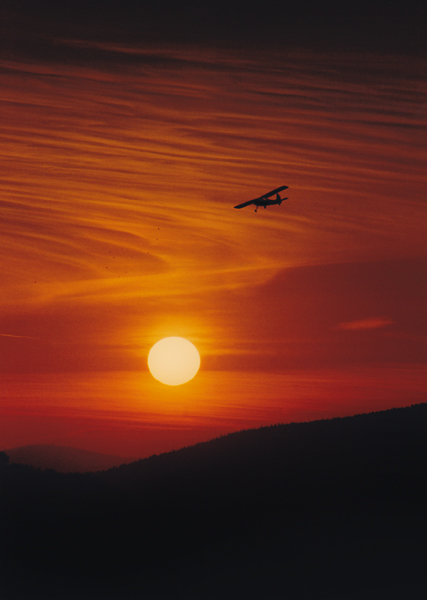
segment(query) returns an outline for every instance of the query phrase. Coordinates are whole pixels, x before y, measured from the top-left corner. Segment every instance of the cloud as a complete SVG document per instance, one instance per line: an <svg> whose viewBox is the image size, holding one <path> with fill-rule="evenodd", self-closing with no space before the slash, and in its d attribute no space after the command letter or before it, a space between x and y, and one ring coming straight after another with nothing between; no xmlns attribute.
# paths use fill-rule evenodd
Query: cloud
<svg viewBox="0 0 427 600"><path fill-rule="evenodd" d="M404 79L393 61L354 61L294 53L270 61L219 52L137 51L138 63L123 69L87 65L2 62L3 145L0 154L5 174L0 184L2 223L0 247L7 258L1 266L0 330L18 337L0 336L3 370L133 369L153 337L175 333L200 339L221 368L257 369L324 362L419 359L418 337L425 312L425 262L406 258L425 255L424 173L419 158L421 141L413 135L422 96L416 79ZM369 315L385 315L394 322L395 348L382 334L366 348L365 336L348 336L337 324L357 323ZM264 211L234 211L233 206L281 184L289 185L289 203ZM99 43L102 48L129 58L126 48ZM92 45L81 45L90 54Z"/></svg>
<svg viewBox="0 0 427 600"><path fill-rule="evenodd" d="M365 330L376 329L386 327L394 323L394 321L386 317L373 317L364 319L347 322L339 323L338 328L346 330Z"/></svg>

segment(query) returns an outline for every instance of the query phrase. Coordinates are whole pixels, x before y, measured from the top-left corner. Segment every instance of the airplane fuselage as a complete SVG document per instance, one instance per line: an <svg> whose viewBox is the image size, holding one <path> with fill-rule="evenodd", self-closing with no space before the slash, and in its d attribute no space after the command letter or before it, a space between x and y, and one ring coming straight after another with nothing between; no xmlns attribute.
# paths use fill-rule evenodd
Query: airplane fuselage
<svg viewBox="0 0 427 600"><path fill-rule="evenodd" d="M266 208L267 206L278 205L276 204L281 205L282 201L288 199L286 198L280 198L279 194L278 193L276 199L272 200L268 199L259 199L253 202L256 206L255 212L257 212L258 207L262 206L262 207Z"/></svg>
<svg viewBox="0 0 427 600"><path fill-rule="evenodd" d="M268 206L279 204L280 205L282 201L282 199L278 199L272 200L267 199L263 200L260 200L253 203L256 204L257 207L262 206L265 208Z"/></svg>

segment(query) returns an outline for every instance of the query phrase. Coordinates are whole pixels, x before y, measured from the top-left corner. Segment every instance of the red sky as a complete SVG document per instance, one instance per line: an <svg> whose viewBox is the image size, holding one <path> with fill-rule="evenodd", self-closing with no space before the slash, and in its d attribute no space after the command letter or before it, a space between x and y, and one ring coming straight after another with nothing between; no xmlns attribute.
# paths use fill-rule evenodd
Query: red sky
<svg viewBox="0 0 427 600"><path fill-rule="evenodd" d="M425 92L421 59L370 54L297 51L246 52L173 45L129 46L57 40L61 52L79 49L87 61L48 61L3 57L0 64L1 201L0 356L0 449L35 443L55 443L126 456L145 456L248 427L353 414L425 401L426 381ZM203 366L193 382L172 389L152 379L145 360L152 344L168 334L189 338L200 351ZM281 185L289 185L287 202L255 213L251 207L236 212L233 206ZM108 51L109 61L91 61L89 57Z"/></svg>

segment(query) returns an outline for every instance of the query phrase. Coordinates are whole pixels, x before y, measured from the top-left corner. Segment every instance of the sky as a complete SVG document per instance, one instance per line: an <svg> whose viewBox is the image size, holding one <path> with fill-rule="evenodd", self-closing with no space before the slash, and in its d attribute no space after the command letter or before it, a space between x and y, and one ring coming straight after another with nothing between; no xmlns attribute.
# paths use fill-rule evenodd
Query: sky
<svg viewBox="0 0 427 600"><path fill-rule="evenodd" d="M234 431L277 423L339 417L426 401L426 72L420 22L422 5L409 2L402 15L396 3L388 3L387 20L379 2L338 10L332 1L322 15L288 2L277 16L254 5L242 19L238 1L197 9L198 4L163 2L146 14L133 2L107 2L101 16L96 3L63 3L61 9L46 0L36 12L29 2L5 3L2 13L2 43L0 55L0 212L0 449L32 444L57 444L137 458L178 448ZM170 388L153 379L147 368L148 350L161 338L175 335L190 339L201 353L201 370L190 383ZM283 185L290 186L281 207L234 210L234 206Z"/></svg>

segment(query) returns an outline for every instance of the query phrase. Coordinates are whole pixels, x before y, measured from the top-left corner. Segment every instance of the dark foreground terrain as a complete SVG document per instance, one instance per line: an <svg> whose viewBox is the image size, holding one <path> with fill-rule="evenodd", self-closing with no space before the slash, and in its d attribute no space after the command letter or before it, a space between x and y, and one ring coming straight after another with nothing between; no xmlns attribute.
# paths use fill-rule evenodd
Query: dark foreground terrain
<svg viewBox="0 0 427 600"><path fill-rule="evenodd" d="M179 599L340 600L423 599L427 597L427 404L366 415L301 424L280 425L233 434L204 444L125 465L101 473L63 474L12 464L1 467L0 496L0 599L5 600Z"/></svg>

